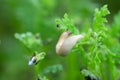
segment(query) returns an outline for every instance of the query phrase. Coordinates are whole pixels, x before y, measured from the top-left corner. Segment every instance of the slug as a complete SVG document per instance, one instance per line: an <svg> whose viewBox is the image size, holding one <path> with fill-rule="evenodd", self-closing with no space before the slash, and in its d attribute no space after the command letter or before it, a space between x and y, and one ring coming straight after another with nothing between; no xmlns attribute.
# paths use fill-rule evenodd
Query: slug
<svg viewBox="0 0 120 80"><path fill-rule="evenodd" d="M63 32L60 37L56 46L56 53L61 56L66 56L70 51L76 43L76 42L84 37L83 35L71 35L71 34L68 30L64 32Z"/></svg>

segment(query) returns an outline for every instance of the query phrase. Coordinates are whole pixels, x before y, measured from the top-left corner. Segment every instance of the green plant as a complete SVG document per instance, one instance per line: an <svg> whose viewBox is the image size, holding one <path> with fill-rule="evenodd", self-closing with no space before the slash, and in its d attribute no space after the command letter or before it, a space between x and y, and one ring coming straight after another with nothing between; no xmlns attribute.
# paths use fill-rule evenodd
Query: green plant
<svg viewBox="0 0 120 80"><path fill-rule="evenodd" d="M89 77L89 78L97 80L101 79L104 80L116 80L118 77L120 72L117 66L115 65L119 63L119 61L115 60L120 58L120 55L116 53L119 51L112 50L119 44L119 42L117 38L119 37L119 31L116 31L116 28L120 28L118 27L116 27L113 31L110 26L109 28L110 25L106 25L107 19L104 17L109 14L110 14L109 10L107 9L107 5L105 5L100 9L95 9L95 12L93 21L93 25L89 28L87 32L84 32L84 38L75 44L73 48L70 50L70 54L66 57L64 62L67 64L66 71L63 73L67 75L71 76L63 79L68 80L76 80L80 79L83 80ZM35 53L30 60L31 61L36 64L37 61L37 63L40 61L45 58L46 53L44 53L44 44L43 44L41 39L38 34L36 35L31 34L33 33L28 33L18 34L19 33L15 34L15 37L23 43L30 51L30 53ZM73 20L68 18L68 15L66 14L65 13L64 18L56 20L57 27L58 27L60 31L65 32L66 30L72 33L72 35L77 35L81 33L75 26ZM37 64L35 68L36 68L36 72L38 75L39 79L44 80L48 80L45 75L48 74L53 73L53 74L66 69L62 68L64 64L60 64L46 67L43 71L42 71L40 67L42 65ZM120 24L116 22L119 20L115 20L117 21L112 24L114 26L115 26ZM112 35L112 32L114 32L114 35ZM113 42L111 41L116 41L116 43ZM29 63L31 64L31 62ZM115 30L115 33L114 31Z"/></svg>
<svg viewBox="0 0 120 80"><path fill-rule="evenodd" d="M29 61L28 64L29 65L35 65L37 76L38 80L40 79L41 80L48 80L45 75L45 74L49 74L50 72L55 73L57 73L57 71L61 71L62 69L62 65L58 64L51 66L47 67L42 71L40 68L41 65L37 64L43 60L45 58L46 54L47 53L43 52L43 47L44 49L42 41L38 33L34 35L30 32L28 32L26 33L18 34L17 32L15 35L16 40L17 39L24 44L24 46L28 49L31 54L32 52L32 56L31 56Z"/></svg>
<svg viewBox="0 0 120 80"><path fill-rule="evenodd" d="M111 47L118 44L113 44L111 41L115 39L111 34L110 29L105 23L107 22L107 18L106 20L105 16L111 13L109 11L107 8L107 5L105 5L100 9L95 9L94 20L93 18L93 23L92 27L88 29L88 33L87 31L84 36L85 36L83 40L76 44L76 45L72 51L70 52L72 53L76 53L81 54L80 62L81 61L83 61L80 66L81 66L82 69L83 67L90 72L96 76L103 80L115 80L117 79L119 75L118 74L120 73L116 66L115 61L115 57L116 59L119 55L115 54L117 53L112 52ZM60 20L59 18L56 23L60 25L60 30L64 30L64 31L68 29L68 31L72 32L74 34L78 33L78 31L73 24L72 20L68 18L67 14L65 14L63 19ZM88 74L87 70L85 74ZM73 79L75 79L74 77L73 75ZM71 58L73 57L72 55ZM117 31L116 33L118 33ZM74 57L73 59L75 59ZM81 72L83 72L82 70Z"/></svg>

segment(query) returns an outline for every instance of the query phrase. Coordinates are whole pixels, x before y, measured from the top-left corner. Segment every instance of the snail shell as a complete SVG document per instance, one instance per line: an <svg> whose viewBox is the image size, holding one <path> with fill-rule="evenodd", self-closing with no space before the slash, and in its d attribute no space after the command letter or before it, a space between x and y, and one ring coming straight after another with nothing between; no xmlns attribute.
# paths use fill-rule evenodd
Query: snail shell
<svg viewBox="0 0 120 80"><path fill-rule="evenodd" d="M76 43L77 41L83 38L83 35L70 35L72 34L68 31L62 33L56 46L56 53L61 56L66 56L70 51Z"/></svg>

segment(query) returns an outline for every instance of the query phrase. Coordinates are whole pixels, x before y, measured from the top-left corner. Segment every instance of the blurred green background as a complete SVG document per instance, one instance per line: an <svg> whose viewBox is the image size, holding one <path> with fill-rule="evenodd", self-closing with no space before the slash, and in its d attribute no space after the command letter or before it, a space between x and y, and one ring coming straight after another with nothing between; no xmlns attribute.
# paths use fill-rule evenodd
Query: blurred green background
<svg viewBox="0 0 120 80"><path fill-rule="evenodd" d="M30 53L27 50L19 41L14 38L14 34L17 32L18 33L32 32L34 34L39 32L45 46L45 51L47 54L46 60L44 60L42 64L44 65L63 64L65 59L58 56L55 52L55 46L57 42L60 32L56 29L55 19L63 17L64 13L68 13L69 16L75 21L75 25L80 29L80 31L88 29L90 25L88 24L90 20L92 20L95 7L99 7L105 4L108 4L108 9L109 9L111 13L108 17L109 24L113 21L113 17L120 11L120 1L118 0L0 0L0 80L34 80L35 78L35 72L33 66L28 66L28 61ZM70 75L61 75L61 77L65 77ZM54 78L53 80L58 80L58 79ZM59 77L59 80L63 79Z"/></svg>

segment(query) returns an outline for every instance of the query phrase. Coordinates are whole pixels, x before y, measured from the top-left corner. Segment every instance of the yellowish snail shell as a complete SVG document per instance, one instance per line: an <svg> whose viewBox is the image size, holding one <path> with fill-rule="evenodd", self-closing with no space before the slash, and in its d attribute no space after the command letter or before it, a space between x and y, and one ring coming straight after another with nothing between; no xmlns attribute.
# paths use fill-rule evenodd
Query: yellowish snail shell
<svg viewBox="0 0 120 80"><path fill-rule="evenodd" d="M70 35L72 34L68 31L66 31L62 33L56 46L56 53L61 56L66 56L70 51L76 43L76 42L84 37L83 35Z"/></svg>

